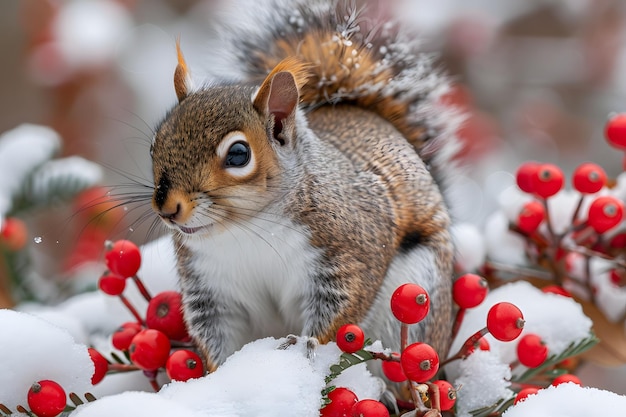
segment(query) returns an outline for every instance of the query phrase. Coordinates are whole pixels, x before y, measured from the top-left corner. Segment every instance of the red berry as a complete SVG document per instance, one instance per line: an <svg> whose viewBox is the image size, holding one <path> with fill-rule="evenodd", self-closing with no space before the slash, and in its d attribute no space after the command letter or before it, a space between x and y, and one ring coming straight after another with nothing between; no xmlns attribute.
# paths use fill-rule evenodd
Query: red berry
<svg viewBox="0 0 626 417"><path fill-rule="evenodd" d="M626 233L623 232L615 234L610 240L609 243L609 247L615 249L622 249L626 248Z"/></svg>
<svg viewBox="0 0 626 417"><path fill-rule="evenodd" d="M483 302L488 292L488 285L486 280L482 277L475 274L468 273L459 277L453 284L453 300L462 308L472 308L477 306Z"/></svg>
<svg viewBox="0 0 626 417"><path fill-rule="evenodd" d="M437 353L429 344L418 342L410 345L401 353L401 362L403 370L407 378L415 382L424 382L428 381L435 376L439 368L439 358Z"/></svg>
<svg viewBox="0 0 626 417"><path fill-rule="evenodd" d="M547 198L552 196L559 192L564 187L564 175L560 168L553 164L541 164L531 178L534 195L535 194L543 198Z"/></svg>
<svg viewBox="0 0 626 417"><path fill-rule="evenodd" d="M165 291L158 294L151 299L148 306L146 316L146 325L151 328L162 331L172 340L183 340L187 338L188 334L182 309L182 297L180 293L176 291Z"/></svg>
<svg viewBox="0 0 626 417"><path fill-rule="evenodd" d="M623 205L621 201L614 197L610 196L599 196L591 204L589 208L587 222L597 233L601 234L611 229L621 222L623 215Z"/></svg>
<svg viewBox="0 0 626 417"><path fill-rule="evenodd" d="M93 374L91 380L92 385L96 385L103 380L108 370L108 361L100 352L95 349L90 347L88 348L88 352L93 363L95 369Z"/></svg>
<svg viewBox="0 0 626 417"><path fill-rule="evenodd" d="M599 165L592 163L584 163L577 167L573 174L573 187L581 193L588 194L595 193L604 187L607 181L607 176L604 170Z"/></svg>
<svg viewBox="0 0 626 417"><path fill-rule="evenodd" d="M423 320L428 313L430 305L430 298L426 290L417 284L408 283L402 285L396 289L391 298L391 308L392 312L397 319L403 323L408 324L414 324Z"/></svg>
<svg viewBox="0 0 626 417"><path fill-rule="evenodd" d="M173 380L182 381L186 381L193 378L199 378L204 375L204 369L202 361L198 354L189 350L182 349L174 352L168 358L165 366L168 377Z"/></svg>
<svg viewBox="0 0 626 417"><path fill-rule="evenodd" d="M523 232L529 235L535 232L545 219L546 214L544 205L537 201L531 201L524 204L518 216L517 223L517 227Z"/></svg>
<svg viewBox="0 0 626 417"><path fill-rule="evenodd" d="M352 324L345 324L338 329L336 337L336 342L339 348L343 351L347 353L353 353L363 348L365 338L363 330L359 326Z"/></svg>
<svg viewBox="0 0 626 417"><path fill-rule="evenodd" d="M407 380L407 378L402 369L402 366L400 362L392 361L388 361L386 360L381 363L382 370L384 374L390 381L395 382L403 382ZM391 356L396 358L400 358L400 354L396 352L392 352Z"/></svg>
<svg viewBox="0 0 626 417"><path fill-rule="evenodd" d="M131 361L137 366L143 370L152 371L164 366L169 356L171 346L169 338L163 333L154 329L147 329L141 331L133 337L129 350Z"/></svg>
<svg viewBox="0 0 626 417"><path fill-rule="evenodd" d="M0 244L11 251L19 251L25 247L28 239L28 232L25 223L20 219L13 217L8 217L3 220L0 217Z"/></svg>
<svg viewBox="0 0 626 417"><path fill-rule="evenodd" d="M623 286L624 278L623 279L624 272L623 270L611 269L609 272L609 278L612 284L619 287Z"/></svg>
<svg viewBox="0 0 626 417"><path fill-rule="evenodd" d="M124 324L112 334L112 345L117 349L124 351L128 350L134 336L142 330L141 325L135 322L124 323Z"/></svg>
<svg viewBox="0 0 626 417"><path fill-rule="evenodd" d="M539 163L530 161L532 162L526 162L520 165L516 173L516 182L519 188L523 191L527 193L534 193L534 186L532 178L534 177L540 165Z"/></svg>
<svg viewBox="0 0 626 417"><path fill-rule="evenodd" d="M531 387L527 387L519 391L515 398L514 403L515 404L525 400L528 396L536 394L539 390L538 388Z"/></svg>
<svg viewBox="0 0 626 417"><path fill-rule="evenodd" d="M352 406L351 413L351 417L389 417L390 415L388 410L385 405L378 401L371 399L365 399L359 401Z"/></svg>
<svg viewBox="0 0 626 417"><path fill-rule="evenodd" d="M620 114L617 114L610 118L606 124L605 133L606 138L609 144L614 147L620 149L626 149L626 116L625 112Z"/></svg>
<svg viewBox="0 0 626 417"><path fill-rule="evenodd" d="M328 394L328 398L331 402L323 407L320 411L320 417L350 417L351 411L353 406L357 401L357 397L350 389L339 387L333 390Z"/></svg>
<svg viewBox="0 0 626 417"><path fill-rule="evenodd" d="M439 390L440 398L440 403L441 411L447 411L452 409L456 401L456 390L448 381L444 380L437 380L432 383L438 386Z"/></svg>
<svg viewBox="0 0 626 417"><path fill-rule="evenodd" d="M470 355L472 353L478 348L479 350L488 351L490 350L490 346L488 341L483 337L481 337L477 342L467 348L466 352L465 353L466 355Z"/></svg>
<svg viewBox="0 0 626 417"><path fill-rule="evenodd" d="M54 417L60 414L65 409L67 401L64 389L57 383L51 380L42 380L33 384L29 390L27 396L27 400L30 410L38 417Z"/></svg>
<svg viewBox="0 0 626 417"><path fill-rule="evenodd" d="M531 368L535 368L544 363L548 356L548 348L541 338L541 337L535 334L529 333L520 338L517 345L517 355L520 363L525 366Z"/></svg>
<svg viewBox="0 0 626 417"><path fill-rule="evenodd" d="M98 283L100 290L107 294L112 296L116 296L122 294L125 288L126 283L126 279L120 276L112 274L106 274L101 276Z"/></svg>
<svg viewBox="0 0 626 417"><path fill-rule="evenodd" d="M557 386L557 385L570 382L576 384L582 387L582 383L580 379L574 375L570 374L564 374L555 378L552 383L553 386Z"/></svg>
<svg viewBox="0 0 626 417"><path fill-rule="evenodd" d="M492 306L487 315L487 328L493 337L501 341L512 341L520 335L524 326L524 321L522 313L517 306L507 302L501 302Z"/></svg>
<svg viewBox="0 0 626 417"><path fill-rule="evenodd" d="M557 285L549 285L542 288L541 291L545 293L551 293L567 297L572 297L571 293L565 289L561 286Z"/></svg>
<svg viewBox="0 0 626 417"><path fill-rule="evenodd" d="M117 240L105 254L105 259L107 267L116 274L126 278L135 276L141 264L141 255L138 247L133 242L126 240Z"/></svg>

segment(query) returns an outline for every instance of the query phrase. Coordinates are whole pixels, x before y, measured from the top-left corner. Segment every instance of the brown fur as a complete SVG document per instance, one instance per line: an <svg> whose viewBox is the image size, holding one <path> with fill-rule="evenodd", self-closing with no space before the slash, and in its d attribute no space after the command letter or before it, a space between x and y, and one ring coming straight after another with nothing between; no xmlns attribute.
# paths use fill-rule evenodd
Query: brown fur
<svg viewBox="0 0 626 417"><path fill-rule="evenodd" d="M417 149L421 148L424 135L423 127L414 125L407 118L409 110L408 103L388 96L382 96L378 91L373 93L367 91L362 86L384 84L394 75L390 68L381 70L380 59L364 46L356 43L350 44L333 33L307 33L297 44L289 40L277 40L276 49L267 53L259 51L257 58L268 68L278 68L280 63L281 70L289 70L295 74L302 73L302 67L309 68L306 84L300 86L302 104L317 105L342 90L353 92L360 92L352 102L359 107L372 110L394 125ZM332 80L322 80L320 75L333 76Z"/></svg>

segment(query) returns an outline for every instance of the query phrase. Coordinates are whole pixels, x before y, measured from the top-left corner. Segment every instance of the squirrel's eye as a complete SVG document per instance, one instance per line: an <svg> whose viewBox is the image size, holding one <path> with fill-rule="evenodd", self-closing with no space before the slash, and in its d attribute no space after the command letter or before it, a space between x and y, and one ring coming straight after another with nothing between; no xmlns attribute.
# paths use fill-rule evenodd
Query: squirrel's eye
<svg viewBox="0 0 626 417"><path fill-rule="evenodd" d="M248 164L250 160L250 148L248 144L244 142L235 142L230 147L226 156L225 163L225 167L242 167Z"/></svg>

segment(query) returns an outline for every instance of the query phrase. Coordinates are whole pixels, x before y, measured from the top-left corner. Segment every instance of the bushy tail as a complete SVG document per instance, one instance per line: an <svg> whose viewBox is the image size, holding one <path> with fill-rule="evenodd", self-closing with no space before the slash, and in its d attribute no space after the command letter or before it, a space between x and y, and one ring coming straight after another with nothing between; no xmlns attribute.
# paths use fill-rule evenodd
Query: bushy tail
<svg viewBox="0 0 626 417"><path fill-rule="evenodd" d="M439 98L447 89L447 81L435 67L431 56L418 52L417 41L406 34L395 24L376 12L383 9L373 1L363 1L367 6L359 7L355 0L279 0L262 1L255 0L236 4L237 13L234 21L229 22L223 33L229 51L234 54L237 67L245 78L263 80L280 61L289 56L298 56L311 66L311 76L302 90L302 105L312 107L328 104L351 103L376 112L394 125L414 146L423 159L435 168L448 160L454 145L453 134L460 120L454 112L439 105Z"/></svg>

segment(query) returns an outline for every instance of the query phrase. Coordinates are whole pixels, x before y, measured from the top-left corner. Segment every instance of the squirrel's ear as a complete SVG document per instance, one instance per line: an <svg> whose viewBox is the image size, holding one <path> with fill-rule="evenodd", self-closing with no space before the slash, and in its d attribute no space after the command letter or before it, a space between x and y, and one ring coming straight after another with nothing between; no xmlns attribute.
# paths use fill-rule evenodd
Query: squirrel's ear
<svg viewBox="0 0 626 417"><path fill-rule="evenodd" d="M295 126L295 113L299 100L300 95L299 88L306 80L305 68L300 61L294 58L289 58L278 64L264 81L258 91L253 103L254 107L262 114L271 119L270 124L272 135L279 143L284 144L285 140L288 136L285 131L288 127L291 132Z"/></svg>
<svg viewBox="0 0 626 417"><path fill-rule="evenodd" d="M187 97L191 90L192 86L191 77L185 60L180 47L180 39L177 39L176 44L177 55L178 63L174 73L174 86L175 90L179 103L183 101Z"/></svg>

